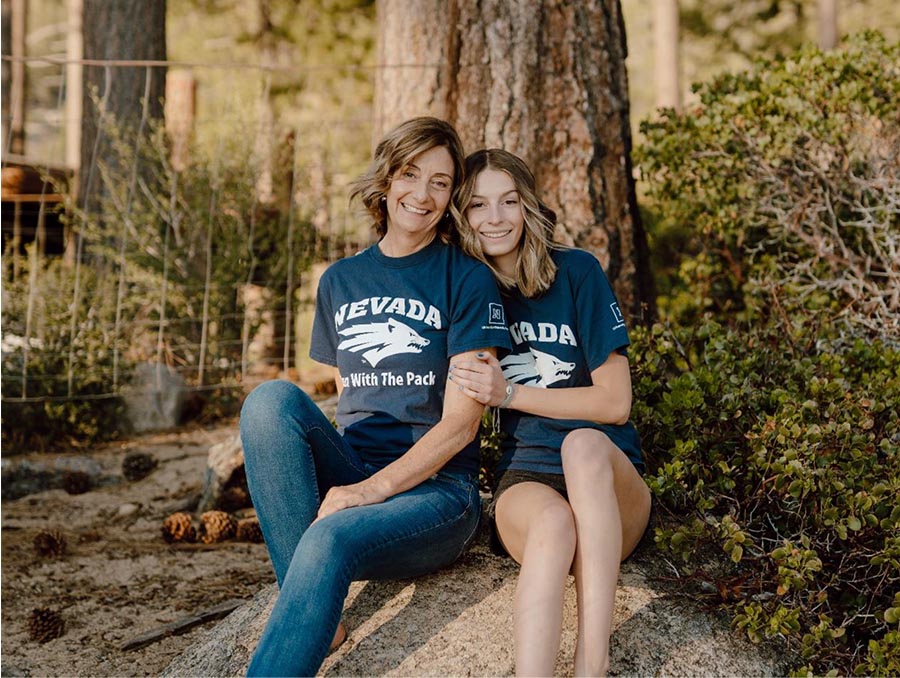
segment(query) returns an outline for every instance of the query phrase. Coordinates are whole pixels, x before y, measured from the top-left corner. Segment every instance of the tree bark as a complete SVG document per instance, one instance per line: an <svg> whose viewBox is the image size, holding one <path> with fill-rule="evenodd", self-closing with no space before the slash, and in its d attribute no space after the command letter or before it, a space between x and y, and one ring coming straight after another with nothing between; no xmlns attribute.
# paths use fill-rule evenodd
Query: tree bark
<svg viewBox="0 0 900 678"><path fill-rule="evenodd" d="M614 287L621 306L633 322L650 322L656 315L646 235L637 207L630 155L631 142L624 25L619 0L531 0L527 2L448 0L380 0L378 7L378 54L381 67L376 78L375 137L407 118L428 113L448 120L456 126L468 151L499 146L520 155L534 171L542 197L560 215L556 239L587 249L598 257Z"/></svg>
<svg viewBox="0 0 900 678"><path fill-rule="evenodd" d="M9 43L5 41L3 47L10 43L13 60L10 64L9 89L5 89L7 96L3 99L8 100L9 112L9 134L10 138L8 152L20 155L25 154L26 76L26 65L24 60L26 56L27 4L24 0L12 0L8 13L6 3L4 9L4 22L9 21L11 26Z"/></svg>
<svg viewBox="0 0 900 678"><path fill-rule="evenodd" d="M68 27L66 41L66 53L67 61L65 75L65 112L66 116L65 129L65 157L67 167L77 171L79 167L81 152L81 124L83 100L82 67L80 62L83 57L83 35L82 28L83 6L82 0L66 0Z"/></svg>
<svg viewBox="0 0 900 678"><path fill-rule="evenodd" d="M100 65L86 65L83 70L83 94L79 192L79 203L91 210L100 181L96 163L104 162L116 168L116 160L107 144L103 143L107 131L101 130L100 113L93 97L105 98L106 118L114 121L121 131L137 130L146 104L148 120L163 119L166 68L159 66L126 66L111 64L107 67ZM83 0L83 53L86 60L164 61L166 57L166 37L165 32L166 0ZM100 144L95 143L100 133Z"/></svg>
<svg viewBox="0 0 900 678"><path fill-rule="evenodd" d="M837 0L818 0L817 4L818 20L818 43L820 48L824 51L832 50L837 46L838 38L838 23L837 19L838 15Z"/></svg>
<svg viewBox="0 0 900 678"><path fill-rule="evenodd" d="M2 130L10 130L11 120L11 105L10 96L12 76L12 62L4 58L0 64L1 71L0 76L0 91L2 95L0 99L0 110L2 110ZM11 43L12 35L11 25L12 21L12 0L1 0L0 7L2 14L0 18L0 49L3 57L12 57ZM3 153L7 152L6 140L3 141Z"/></svg>

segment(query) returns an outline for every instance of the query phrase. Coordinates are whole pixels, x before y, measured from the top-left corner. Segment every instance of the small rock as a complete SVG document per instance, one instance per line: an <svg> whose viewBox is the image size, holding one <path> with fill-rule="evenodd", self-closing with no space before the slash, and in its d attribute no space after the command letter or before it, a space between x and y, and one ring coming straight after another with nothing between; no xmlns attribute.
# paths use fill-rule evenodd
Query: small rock
<svg viewBox="0 0 900 678"><path fill-rule="evenodd" d="M91 487L114 482L110 477L104 475L98 462L86 456L65 455L36 459L5 457L0 461L2 472L2 497L3 501L16 499L39 492L51 489L67 489L67 478L71 479L75 473L80 483L89 482Z"/></svg>
<svg viewBox="0 0 900 678"><path fill-rule="evenodd" d="M243 468L244 460L241 440L239 435L235 435L228 439L211 446L208 453L207 465L201 498L196 511L200 513L215 509L219 504L224 488L237 469Z"/></svg>
<svg viewBox="0 0 900 678"><path fill-rule="evenodd" d="M116 514L120 517L128 517L137 513L140 509L140 505L132 503L127 503L119 506Z"/></svg>
<svg viewBox="0 0 900 678"><path fill-rule="evenodd" d="M181 375L165 366L154 363L142 363L136 367L129 386L123 393L128 418L132 428L136 432L167 429L177 426L181 421L187 386Z"/></svg>
<svg viewBox="0 0 900 678"><path fill-rule="evenodd" d="M15 678L24 678L31 675L31 671L3 662L0 666L0 672L4 677Z"/></svg>
<svg viewBox="0 0 900 678"><path fill-rule="evenodd" d="M699 587L703 592L713 594L719 592L715 585L711 582L706 580L701 580L699 583Z"/></svg>

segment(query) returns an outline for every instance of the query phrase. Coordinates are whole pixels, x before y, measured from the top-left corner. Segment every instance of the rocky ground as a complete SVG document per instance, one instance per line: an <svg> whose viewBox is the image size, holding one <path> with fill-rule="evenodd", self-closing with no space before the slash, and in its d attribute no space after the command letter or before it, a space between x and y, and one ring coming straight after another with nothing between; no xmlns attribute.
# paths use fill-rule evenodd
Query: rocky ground
<svg viewBox="0 0 900 678"><path fill-rule="evenodd" d="M213 428L193 427L167 433L147 435L106 446L86 455L77 455L82 462L86 456L101 473L97 488L82 494L70 494L62 489L48 490L2 503L2 676L101 676L156 675L192 642L190 634L169 637L134 651L123 651L120 646L139 635L229 600L248 598L274 580L263 544L230 541L219 544L167 544L160 535L163 518L200 495L209 447L234 435L237 422L227 421ZM60 613L66 626L62 636L44 643L30 639L29 618L37 608L48 608ZM156 458L160 465L142 481L130 482L121 475L123 457L134 451L144 451ZM67 543L66 552L60 557L39 555L34 548L34 537L43 529L59 529ZM40 455L29 458L36 464L73 460L73 455Z"/></svg>
<svg viewBox="0 0 900 678"><path fill-rule="evenodd" d="M89 467L95 476L94 488L80 495L53 488L2 503L2 676L242 675L274 596L273 578L263 544L232 541L216 544L167 544L160 535L163 518L194 503L201 492L209 447L234 437L237 423L231 419L211 427L194 426L175 431L141 436L77 455L41 455L4 459L4 496L8 496L9 463ZM325 663L322 675L512 675L511 613L517 569L512 562L491 553L484 538L451 569L412 582L354 583L344 611L349 641ZM785 671L770 649L751 646L732 633L714 604L698 606L690 602L668 565L650 545L623 567L611 654L613 675L780 675ZM222 622L211 621L132 650L122 648L130 641L231 601L245 603ZM57 611L64 621L63 635L43 643L33 639L28 619L37 608ZM146 478L132 482L122 476L122 459L133 452L146 452L159 462ZM58 530L66 540L65 554L40 556L34 545L36 535L47 529ZM567 593L567 624L558 672L566 676L573 643L574 586Z"/></svg>

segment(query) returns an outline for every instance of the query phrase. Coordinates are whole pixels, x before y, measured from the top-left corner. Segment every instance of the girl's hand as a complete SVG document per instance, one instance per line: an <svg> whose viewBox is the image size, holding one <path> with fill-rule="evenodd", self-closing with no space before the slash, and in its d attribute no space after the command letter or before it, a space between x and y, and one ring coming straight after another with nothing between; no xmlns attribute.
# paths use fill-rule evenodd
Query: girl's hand
<svg viewBox="0 0 900 678"><path fill-rule="evenodd" d="M463 393L484 405L496 406L503 401L506 396L507 382L503 375L499 362L496 357L486 352L475 353L476 360L465 360L451 364L449 372L449 378Z"/></svg>

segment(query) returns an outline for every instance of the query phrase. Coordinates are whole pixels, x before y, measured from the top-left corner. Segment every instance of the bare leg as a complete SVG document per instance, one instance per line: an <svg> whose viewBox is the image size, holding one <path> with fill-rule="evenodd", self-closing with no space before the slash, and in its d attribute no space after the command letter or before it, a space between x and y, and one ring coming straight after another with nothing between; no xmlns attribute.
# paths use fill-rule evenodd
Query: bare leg
<svg viewBox="0 0 900 678"><path fill-rule="evenodd" d="M578 636L575 654L574 675L579 676L605 675L609 665L609 645L616 588L621 560L631 552L637 544L648 522L650 509L650 493L642 478L623 452L616 447L604 433L590 429L578 429L567 436L562 447L562 459L570 505L575 517L577 544L574 563L578 617Z"/></svg>
<svg viewBox="0 0 900 678"><path fill-rule="evenodd" d="M522 565L517 584L514 610L516 674L520 676L553 676L561 639L564 589L575 551L575 526L570 506L559 493L540 483L526 482L513 486L504 492L498 502L496 513L498 531L505 548Z"/></svg>

